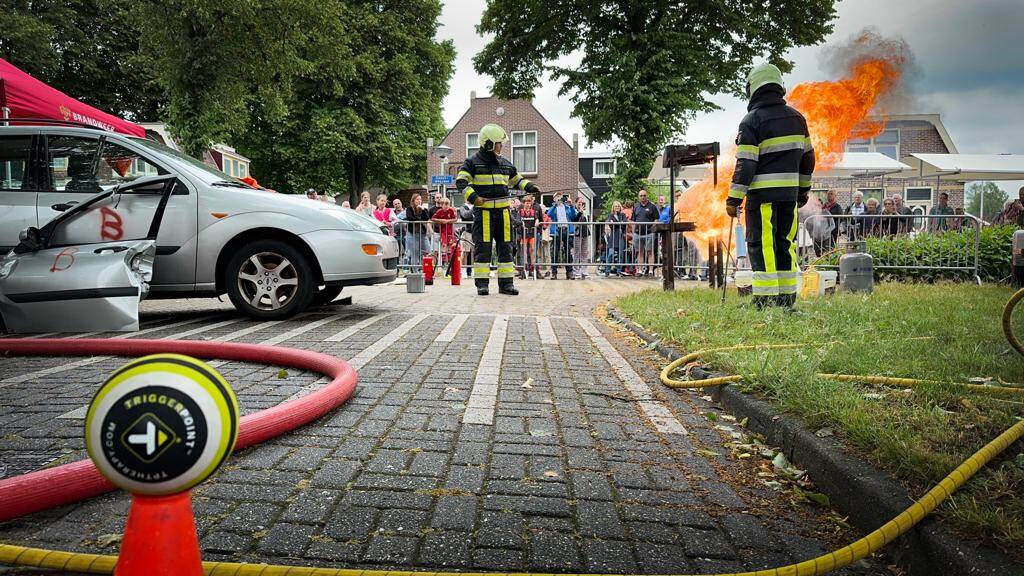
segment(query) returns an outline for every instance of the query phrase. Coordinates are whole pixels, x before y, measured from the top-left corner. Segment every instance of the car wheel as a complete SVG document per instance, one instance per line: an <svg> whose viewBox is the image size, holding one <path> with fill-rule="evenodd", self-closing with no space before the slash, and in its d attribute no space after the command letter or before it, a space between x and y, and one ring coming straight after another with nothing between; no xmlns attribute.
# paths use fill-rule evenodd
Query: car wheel
<svg viewBox="0 0 1024 576"><path fill-rule="evenodd" d="M266 320L287 318L308 307L313 297L315 289L313 273L307 259L301 252L285 242L274 240L259 240L245 245L232 256L226 268L224 281L229 297L236 308L251 317Z"/></svg>
<svg viewBox="0 0 1024 576"><path fill-rule="evenodd" d="M331 303L339 296L343 289L343 286L326 286L315 294L312 301L312 306L323 306Z"/></svg>

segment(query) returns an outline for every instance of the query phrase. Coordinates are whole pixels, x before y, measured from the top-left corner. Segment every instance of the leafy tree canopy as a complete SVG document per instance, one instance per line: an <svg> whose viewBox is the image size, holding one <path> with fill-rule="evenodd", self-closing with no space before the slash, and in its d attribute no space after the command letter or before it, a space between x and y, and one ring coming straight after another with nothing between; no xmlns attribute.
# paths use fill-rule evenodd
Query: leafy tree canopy
<svg viewBox="0 0 1024 576"><path fill-rule="evenodd" d="M625 147L615 184L620 193L632 194L645 179L660 148L682 133L694 115L719 108L709 98L716 93L742 93L745 76L755 59L765 57L787 72L793 65L782 56L791 47L819 43L832 29L835 0L808 0L689 2L662 0L634 0L630 2L594 2L587 0L490 0L477 31L495 36L474 59L476 69L495 78L494 93L503 98L530 98L546 76L563 81L560 93L574 101L573 116L580 118L589 141L603 143L617 137Z"/></svg>
<svg viewBox="0 0 1024 576"><path fill-rule="evenodd" d="M32 75L77 99L108 112L137 121L157 121L164 101L163 92L155 80L150 59L139 52L139 32L134 23L133 0L0 0L0 56Z"/></svg>
<svg viewBox="0 0 1024 576"><path fill-rule="evenodd" d="M1003 209L1003 205L1009 198L1008 194L996 184L992 182L974 182L966 189L967 204L966 213L981 217L984 221L990 221ZM984 198L984 214L981 216L982 202L982 198Z"/></svg>
<svg viewBox="0 0 1024 576"><path fill-rule="evenodd" d="M454 54L452 44L435 40L440 0L330 1L311 3L299 0L151 0L144 5L147 50L158 64L157 71L169 94L168 121L193 155L218 139L235 142L241 152L253 160L252 170L266 184L289 192L311 187L323 191L347 190L356 195L368 181L392 190L420 180L427 137L439 135L441 101L447 92Z"/></svg>

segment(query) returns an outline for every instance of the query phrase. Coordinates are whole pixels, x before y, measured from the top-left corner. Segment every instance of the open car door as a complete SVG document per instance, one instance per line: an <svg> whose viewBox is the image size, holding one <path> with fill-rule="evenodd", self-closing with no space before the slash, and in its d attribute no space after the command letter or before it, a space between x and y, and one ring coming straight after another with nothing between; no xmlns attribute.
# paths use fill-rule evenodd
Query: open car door
<svg viewBox="0 0 1024 576"><path fill-rule="evenodd" d="M31 227L22 232L20 244L0 262L0 313L8 332L138 331L140 302L147 295L156 253L156 239L167 203L178 180L170 174L132 182L95 195L49 222L41 229ZM94 243L72 243L77 227L94 225L91 221L98 211L117 205L122 194L137 194L159 195L146 236L140 238Z"/></svg>

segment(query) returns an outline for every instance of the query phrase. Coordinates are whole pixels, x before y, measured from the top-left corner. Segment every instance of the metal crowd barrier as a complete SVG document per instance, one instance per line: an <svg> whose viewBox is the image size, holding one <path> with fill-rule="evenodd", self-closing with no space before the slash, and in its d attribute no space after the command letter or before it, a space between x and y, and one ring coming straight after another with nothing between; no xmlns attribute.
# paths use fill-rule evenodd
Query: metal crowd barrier
<svg viewBox="0 0 1024 576"><path fill-rule="evenodd" d="M583 278L597 275L660 277L662 265L662 235L654 233L653 224L626 222L587 222L566 223L547 222L527 228L523 223L512 223L513 258L519 278ZM400 247L399 269L412 272L421 268L423 255L432 255L436 270L445 271L449 264L451 242L459 241L461 249L461 262L467 273L472 266L473 241L470 233L472 222L459 221L453 225L453 234L441 238L440 225L423 222L398 221L392 225ZM695 280L706 278L708 266L694 243L677 233L674 242L676 277ZM497 264L497 251L492 249L492 266Z"/></svg>
<svg viewBox="0 0 1024 576"><path fill-rule="evenodd" d="M818 268L837 268L838 259L823 256L850 241L868 241L868 251L873 257L874 268L878 270L908 270L961 272L978 280L981 221L970 215L902 215L898 214L836 215L819 214L804 218L798 231L797 243L803 267L819 259Z"/></svg>

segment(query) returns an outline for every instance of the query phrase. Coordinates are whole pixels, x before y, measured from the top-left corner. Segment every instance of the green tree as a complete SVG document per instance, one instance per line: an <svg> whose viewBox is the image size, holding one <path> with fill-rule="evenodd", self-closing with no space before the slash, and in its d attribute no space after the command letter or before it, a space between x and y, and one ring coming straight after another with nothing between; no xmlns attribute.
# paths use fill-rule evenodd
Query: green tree
<svg viewBox="0 0 1024 576"><path fill-rule="evenodd" d="M171 132L189 154L199 157L214 142L229 141L248 130L250 115L270 124L286 118L294 78L313 67L305 53L312 42L343 32L336 2L319 5L297 0L146 0L138 3L138 20L144 53L151 59L156 75L168 98L166 117Z"/></svg>
<svg viewBox="0 0 1024 576"><path fill-rule="evenodd" d="M615 185L618 195L632 195L649 173L659 149L682 132L695 114L718 109L709 97L722 92L741 93L744 77L755 59L765 56L785 71L793 66L782 57L790 47L817 44L832 30L835 0L782 0L775 2L747 2L740 0L716 2L672 2L668 0L635 0L631 2L592 2L588 0L490 0L477 31L495 36L474 59L476 70L494 77L494 93L503 98L530 98L546 76L562 81L560 94L574 101L573 116L580 118L589 142L607 142L616 137L625 145Z"/></svg>
<svg viewBox="0 0 1024 576"><path fill-rule="evenodd" d="M157 83L151 60L139 52L139 31L136 25L133 0L85 0L41 1L0 0L0 55L26 72L73 97L102 110L137 121L157 120L164 100L163 92Z"/></svg>
<svg viewBox="0 0 1024 576"><path fill-rule="evenodd" d="M312 187L322 191L345 191L355 197L369 183L395 190L421 178L426 137L440 137L441 101L446 94L454 57L452 44L435 40L440 0L377 1L328 0L314 4L297 0L172 0L158 2L151 0L144 5L147 44L169 96L168 117L173 132L194 156L216 141L230 141L253 160L252 171L264 184L289 193Z"/></svg>
<svg viewBox="0 0 1024 576"><path fill-rule="evenodd" d="M1003 209L1003 205L1009 197L1008 194L993 182L974 182L967 188L966 193L967 202L966 213L978 216L984 220L990 221ZM984 214L980 216L982 207L982 198L984 198Z"/></svg>

